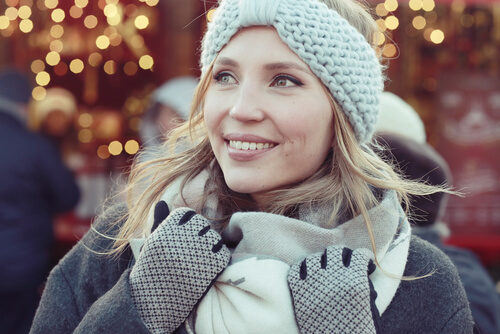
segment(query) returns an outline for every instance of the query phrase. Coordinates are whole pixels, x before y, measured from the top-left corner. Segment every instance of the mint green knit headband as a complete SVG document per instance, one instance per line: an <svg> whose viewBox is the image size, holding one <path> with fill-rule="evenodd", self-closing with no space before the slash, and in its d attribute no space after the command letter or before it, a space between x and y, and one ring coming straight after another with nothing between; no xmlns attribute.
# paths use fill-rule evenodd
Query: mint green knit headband
<svg viewBox="0 0 500 334"><path fill-rule="evenodd" d="M366 143L371 140L376 122L379 108L379 97L383 88L381 65L373 49L362 35L335 11L330 9L318 0L222 0L208 28L202 43L201 68L204 73L220 51L241 28L253 26L274 26L280 37L310 68L329 90L346 115L355 132L356 137L360 143Z"/></svg>

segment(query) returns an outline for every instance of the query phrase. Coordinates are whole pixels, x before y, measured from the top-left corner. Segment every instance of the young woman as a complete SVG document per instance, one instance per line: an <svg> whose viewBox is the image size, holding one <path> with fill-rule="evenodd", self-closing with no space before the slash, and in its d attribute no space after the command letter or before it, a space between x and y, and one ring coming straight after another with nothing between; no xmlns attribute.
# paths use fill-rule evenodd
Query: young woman
<svg viewBox="0 0 500 334"><path fill-rule="evenodd" d="M174 131L156 159L134 165L128 188L128 204L112 207L95 222L92 231L52 270L31 333L442 333L471 333L473 324L466 297L453 265L439 250L412 236L399 200L410 194L427 194L441 189L404 181L370 149L383 81L381 67L371 42L376 25L364 8L351 0L326 1L310 0L222 0L204 38L201 57L202 76L193 103L190 122ZM174 143L182 149L170 149Z"/></svg>

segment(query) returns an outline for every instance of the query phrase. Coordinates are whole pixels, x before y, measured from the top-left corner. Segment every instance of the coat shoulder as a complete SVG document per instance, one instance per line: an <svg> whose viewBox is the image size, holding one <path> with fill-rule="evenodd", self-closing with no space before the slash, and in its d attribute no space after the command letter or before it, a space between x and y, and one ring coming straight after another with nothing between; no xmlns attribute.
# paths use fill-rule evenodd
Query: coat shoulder
<svg viewBox="0 0 500 334"><path fill-rule="evenodd" d="M473 321L466 295L456 268L448 257L443 252L433 245L417 237L413 236L411 240L407 263L404 272L405 278L401 283L393 300L382 316L382 333L449 333L450 328L459 329L459 333L472 333Z"/></svg>

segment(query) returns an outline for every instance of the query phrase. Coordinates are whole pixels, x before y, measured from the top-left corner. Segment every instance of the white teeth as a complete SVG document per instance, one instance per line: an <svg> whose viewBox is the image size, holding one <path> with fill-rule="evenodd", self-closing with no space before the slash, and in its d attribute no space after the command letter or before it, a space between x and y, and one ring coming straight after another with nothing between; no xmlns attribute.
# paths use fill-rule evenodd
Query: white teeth
<svg viewBox="0 0 500 334"><path fill-rule="evenodd" d="M270 143L263 143L247 142L235 141L231 140L230 142L229 140L229 146L236 149L247 150L259 150L266 149L274 147L274 144Z"/></svg>

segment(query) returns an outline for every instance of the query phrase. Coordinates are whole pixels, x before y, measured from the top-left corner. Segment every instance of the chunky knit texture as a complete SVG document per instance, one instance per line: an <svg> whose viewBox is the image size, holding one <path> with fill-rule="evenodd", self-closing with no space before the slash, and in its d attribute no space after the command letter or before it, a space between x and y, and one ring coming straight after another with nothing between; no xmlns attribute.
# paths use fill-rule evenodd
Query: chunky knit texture
<svg viewBox="0 0 500 334"><path fill-rule="evenodd" d="M224 268L228 265L230 258L229 250L222 244L220 235L211 229L206 219L188 208L181 208L172 212L147 239L136 263L130 274L130 287L132 299L141 317L148 328L153 333L171 333L184 322L191 311ZM159 210L155 211L155 216L162 216L156 214Z"/></svg>
<svg viewBox="0 0 500 334"><path fill-rule="evenodd" d="M379 97L383 88L381 65L372 47L360 33L336 12L317 0L223 0L210 23L202 43L201 66L204 73L220 51L241 28L253 26L273 26L283 41L302 59L329 90L346 115L360 143L366 143L371 139L377 119L379 104Z"/></svg>
<svg viewBox="0 0 500 334"><path fill-rule="evenodd" d="M293 265L288 276L288 283L292 292L295 315L301 333L342 333L375 334L379 316L376 308L372 309L376 295L372 290L368 276L375 269L368 249L357 249L353 250L340 246L329 246L324 253L312 255L300 263Z"/></svg>

